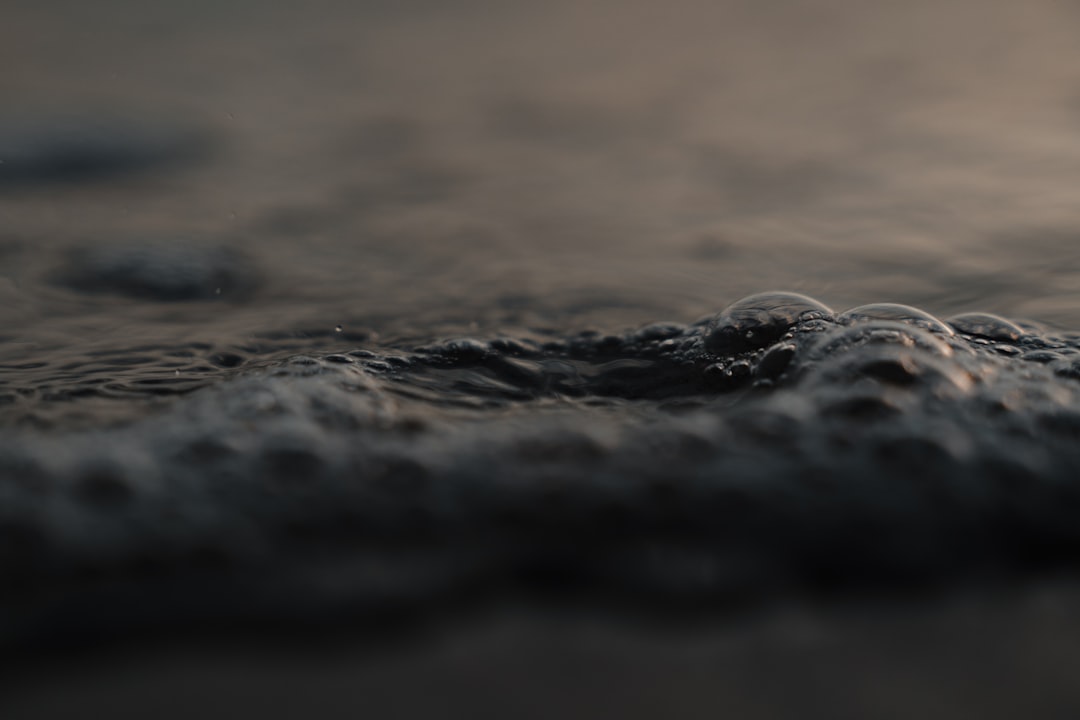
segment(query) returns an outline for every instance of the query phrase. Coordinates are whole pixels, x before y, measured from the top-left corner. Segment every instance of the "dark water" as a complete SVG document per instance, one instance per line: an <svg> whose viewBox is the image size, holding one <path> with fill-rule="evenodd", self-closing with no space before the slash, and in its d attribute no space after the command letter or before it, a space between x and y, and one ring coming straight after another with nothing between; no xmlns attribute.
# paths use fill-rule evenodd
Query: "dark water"
<svg viewBox="0 0 1080 720"><path fill-rule="evenodd" d="M727 621L715 643L728 643L746 609L827 596L838 602L977 588L960 606L993 626L1000 665L964 630L933 640L963 610L933 608L863 621L830 605L807 624L841 641L807 641L835 672L886 684L859 704L863 717L906 697L912 712L948 717L967 707L989 717L1032 705L993 688L993 672L1077 660L1046 638L1078 633L1075 612L1047 619L993 604L1004 584L1030 600L1049 574L1068 576L1080 552L1080 384L1080 57L1076 3L696 3L370 3L10 4L0 32L0 538L0 647L7 657L92 651L141 637L164 678L202 667L217 654L168 655L176 636L335 634L348 626L356 644L391 617L405 627L506 600L670 620ZM674 683L668 663L688 663L685 641L626 640L626 627L596 641L603 664L622 651L637 659L617 671L684 697L683 716L707 709L708 676ZM520 651L465 653L480 668L523 657L521 677L548 677L559 653L588 658L594 650L544 649L545 626L531 622ZM769 659L746 677L798 677L784 662L805 635L774 619L744 624ZM947 641L973 676L903 683ZM420 651L386 687L440 675L456 658ZM1024 685L1056 713L1078 700L1050 670ZM723 693L756 717L789 716L801 703L762 705L740 683ZM561 701L558 706L596 708L610 691L600 671ZM94 702L115 715L132 670L121 666ZM263 680L222 668L240 708ZM909 622L931 640L899 651L890 638ZM852 659L877 652L899 660L870 671ZM349 705L349 691L305 688ZM26 717L52 707L31 693Z"/></svg>

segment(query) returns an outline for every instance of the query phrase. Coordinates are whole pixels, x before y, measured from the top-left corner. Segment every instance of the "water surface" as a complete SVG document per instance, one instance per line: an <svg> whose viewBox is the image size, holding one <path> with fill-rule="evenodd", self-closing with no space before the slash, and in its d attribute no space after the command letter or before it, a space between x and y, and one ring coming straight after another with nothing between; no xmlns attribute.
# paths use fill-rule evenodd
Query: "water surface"
<svg viewBox="0 0 1080 720"><path fill-rule="evenodd" d="M0 571L8 577L0 641L13 649L247 620L283 623L369 619L391 607L429 610L462 598L563 593L605 610L624 603L717 611L817 593L1009 582L1075 564L1080 300L1080 57L1076 3L629 2L465 3L131 3L9 3L0 35L0 469Z"/></svg>

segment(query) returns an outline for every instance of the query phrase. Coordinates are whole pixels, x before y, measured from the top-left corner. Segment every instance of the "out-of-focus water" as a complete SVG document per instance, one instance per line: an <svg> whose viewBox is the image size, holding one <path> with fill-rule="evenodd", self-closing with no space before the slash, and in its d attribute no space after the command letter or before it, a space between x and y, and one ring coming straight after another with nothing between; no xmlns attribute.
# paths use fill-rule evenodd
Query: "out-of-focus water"
<svg viewBox="0 0 1080 720"><path fill-rule="evenodd" d="M245 620L303 626L317 617L353 620L516 590L670 607L725 608L811 590L904 589L1070 568L1077 554L1080 280L1080 5L1074 2L496 2L8 3L0 29L0 568L0 642L11 649Z"/></svg>

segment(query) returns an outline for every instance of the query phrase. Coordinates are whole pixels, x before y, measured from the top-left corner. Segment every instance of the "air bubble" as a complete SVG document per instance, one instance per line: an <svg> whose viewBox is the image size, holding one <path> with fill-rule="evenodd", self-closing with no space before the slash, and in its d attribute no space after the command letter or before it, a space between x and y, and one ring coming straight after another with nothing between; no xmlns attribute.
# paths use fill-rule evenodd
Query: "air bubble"
<svg viewBox="0 0 1080 720"><path fill-rule="evenodd" d="M890 303L877 303L860 306L846 311L837 317L838 321L844 324L854 324L869 321L887 321L901 323L918 327L947 336L954 336L954 330L937 318L919 309L906 305Z"/></svg>
<svg viewBox="0 0 1080 720"><path fill-rule="evenodd" d="M878 346L898 346L922 350L941 357L951 357L954 351L948 344L932 334L915 326L892 322L876 321L857 325L822 337L820 343L814 346L810 355L810 359L819 361L869 345Z"/></svg>
<svg viewBox="0 0 1080 720"><path fill-rule="evenodd" d="M705 347L711 354L730 355L764 348L781 340L791 327L803 321L832 318L832 311L824 305L806 296L794 293L771 292L753 295L742 299L729 306L709 323L705 337Z"/></svg>
<svg viewBox="0 0 1080 720"><path fill-rule="evenodd" d="M1019 326L1005 319L995 315L984 313L967 313L950 317L947 322L957 331L965 334L1000 342L1014 342L1020 339L1024 332Z"/></svg>

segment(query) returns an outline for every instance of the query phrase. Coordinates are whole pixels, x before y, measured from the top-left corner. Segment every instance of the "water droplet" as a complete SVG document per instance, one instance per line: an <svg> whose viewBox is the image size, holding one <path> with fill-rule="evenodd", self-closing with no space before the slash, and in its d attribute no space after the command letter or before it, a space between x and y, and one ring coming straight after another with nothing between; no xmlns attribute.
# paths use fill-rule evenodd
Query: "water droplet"
<svg viewBox="0 0 1080 720"><path fill-rule="evenodd" d="M877 303L859 306L846 311L837 317L838 321L845 324L851 324L879 320L897 322L912 325L944 335L951 336L955 334L950 327L937 318L919 309L906 305L890 303Z"/></svg>
<svg viewBox="0 0 1080 720"><path fill-rule="evenodd" d="M764 348L780 340L791 327L801 322L816 319L832 319L832 311L822 304L804 295L782 292L770 292L749 296L734 303L714 318L707 327L705 338L705 347L710 353L726 355Z"/></svg>
<svg viewBox="0 0 1080 720"><path fill-rule="evenodd" d="M951 317L947 321L954 329L962 333L1001 342L1015 342L1025 333L1020 327L1005 319L995 315L984 313L966 313Z"/></svg>

